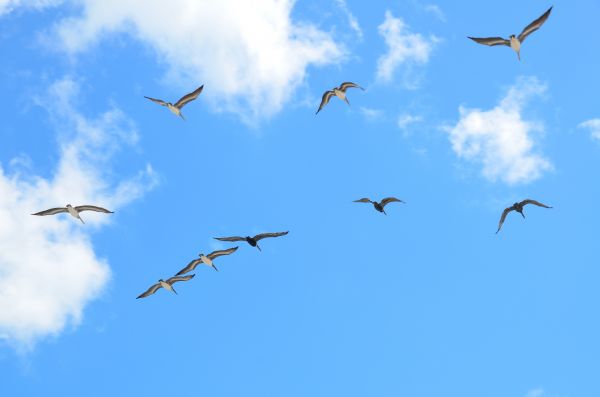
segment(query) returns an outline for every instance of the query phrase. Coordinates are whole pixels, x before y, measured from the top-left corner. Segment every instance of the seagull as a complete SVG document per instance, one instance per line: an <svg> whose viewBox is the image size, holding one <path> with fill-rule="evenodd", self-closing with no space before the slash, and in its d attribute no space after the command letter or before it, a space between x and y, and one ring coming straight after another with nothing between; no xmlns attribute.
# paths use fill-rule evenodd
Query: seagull
<svg viewBox="0 0 600 397"><path fill-rule="evenodd" d="M317 110L316 114L318 114L334 95L343 100L349 105L349 101L346 97L345 91L349 88L359 88L364 91L365 89L356 84L351 82L344 82L339 86L327 91L323 94L321 103L318 110Z"/></svg>
<svg viewBox="0 0 600 397"><path fill-rule="evenodd" d="M527 199L520 202L515 203L510 207L506 208L503 212L500 219L498 229L496 235L500 230L505 220L508 213L514 210L521 214L525 218L523 211L525 205L530 204L534 204L534 205L546 208L553 208L535 200Z"/></svg>
<svg viewBox="0 0 600 397"><path fill-rule="evenodd" d="M395 202L405 203L405 202L401 200L394 197L389 197L381 200L381 202L372 201L368 198L362 198L358 200L353 201L355 202L366 203L372 203L374 207L377 211L381 212L387 215L384 209L384 208L388 203Z"/></svg>
<svg viewBox="0 0 600 397"><path fill-rule="evenodd" d="M53 208L43 211L32 214L31 215L41 216L50 215L54 215L59 213L68 212L72 216L78 219L83 223L85 223L81 217L80 217L79 213L83 211L92 211L106 213L115 213L113 212L101 207L90 205L85 205L74 207L70 204L67 204L66 207L61 207Z"/></svg>
<svg viewBox="0 0 600 397"><path fill-rule="evenodd" d="M490 46L503 45L511 47L517 54L519 61L520 59L520 51L521 45L528 36L542 26L548 18L551 12L553 7L550 7L544 14L524 28L522 32L518 36L512 35L507 39L500 37L479 38L467 37L478 43Z"/></svg>
<svg viewBox="0 0 600 397"><path fill-rule="evenodd" d="M235 236L231 237L220 237L214 239L221 241L227 241L231 242L236 241L245 241L252 246L258 248L260 252L261 250L258 244L258 241L265 238L277 237L287 235L289 231L284 232L270 233L264 233L256 235L253 237L248 236L244 237Z"/></svg>
<svg viewBox="0 0 600 397"><path fill-rule="evenodd" d="M136 299L144 298L155 293L161 287L173 292L173 293L178 294L172 286L174 283L182 281L187 281L194 278L195 274L186 276L175 276L168 279L167 280L159 279L157 283L153 285L146 291L137 297Z"/></svg>
<svg viewBox="0 0 600 397"><path fill-rule="evenodd" d="M174 104L162 100L149 97L145 96L144 97L160 105L165 106L171 111L178 116L185 120L181 112L181 108L190 102L194 100L199 96L203 89L204 85L202 85L194 91L182 97Z"/></svg>
<svg viewBox="0 0 600 397"><path fill-rule="evenodd" d="M179 271L176 275L177 276L187 273L194 270L199 264L205 264L212 267L215 271L219 271L214 264L213 261L216 257L224 255L228 255L236 251L238 248L237 246L232 248L224 250L215 251L207 255L199 254L199 258L191 261L186 267Z"/></svg>

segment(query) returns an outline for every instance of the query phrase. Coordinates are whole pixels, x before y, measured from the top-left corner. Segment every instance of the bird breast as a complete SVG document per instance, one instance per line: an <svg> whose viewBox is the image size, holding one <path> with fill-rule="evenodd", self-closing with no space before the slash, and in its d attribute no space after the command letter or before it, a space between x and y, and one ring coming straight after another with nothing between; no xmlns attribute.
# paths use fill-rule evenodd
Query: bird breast
<svg viewBox="0 0 600 397"><path fill-rule="evenodd" d="M204 264L209 265L207 266L211 266L213 265L213 261L211 259L204 255L201 255L200 258Z"/></svg>
<svg viewBox="0 0 600 397"><path fill-rule="evenodd" d="M70 215L76 218L78 218L79 214L77 210L70 206L71 207L67 207L67 211L68 211Z"/></svg>
<svg viewBox="0 0 600 397"><path fill-rule="evenodd" d="M510 45L513 50L517 52L521 50L520 49L521 44L517 37L511 37L510 40Z"/></svg>
<svg viewBox="0 0 600 397"><path fill-rule="evenodd" d="M334 92L337 97L343 100L345 99L345 93L342 91L338 89L334 89Z"/></svg>
<svg viewBox="0 0 600 397"><path fill-rule="evenodd" d="M172 286L167 283L163 281L161 281L159 282L162 287L168 290L172 291Z"/></svg>

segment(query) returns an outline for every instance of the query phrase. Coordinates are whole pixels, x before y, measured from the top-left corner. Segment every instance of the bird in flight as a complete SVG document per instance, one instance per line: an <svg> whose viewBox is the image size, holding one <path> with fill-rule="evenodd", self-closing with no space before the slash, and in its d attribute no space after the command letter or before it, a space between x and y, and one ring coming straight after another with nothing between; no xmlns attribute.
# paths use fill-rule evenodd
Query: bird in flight
<svg viewBox="0 0 600 397"><path fill-rule="evenodd" d="M549 17L553 7L550 7L544 14L524 28L522 32L518 36L512 35L507 39L500 37L477 38L471 37L467 37L478 43L490 46L503 45L508 46L516 52L519 60L520 60L520 52L521 46L525 39L532 33L541 27Z"/></svg>
<svg viewBox="0 0 600 397"><path fill-rule="evenodd" d="M192 260L186 267L179 271L176 275L177 276L187 273L194 270L199 264L205 264L212 267L215 271L219 271L214 264L213 261L216 257L224 255L228 255L236 251L238 248L237 246L229 249L215 251L207 255L199 254L199 258Z"/></svg>
<svg viewBox="0 0 600 397"><path fill-rule="evenodd" d="M194 100L199 96L203 89L204 84L194 91L182 97L174 104L162 100L149 97L145 96L144 97L160 105L165 106L172 112L178 116L185 120L181 111L182 107L188 103Z"/></svg>
<svg viewBox="0 0 600 397"><path fill-rule="evenodd" d="M384 207L388 204L392 202L396 202L405 203L405 202L401 200L394 197L389 197L381 200L381 202L372 201L368 198L362 198L358 200L353 201L355 202L366 203L372 203L374 207L377 211L381 212L387 215L384 209Z"/></svg>
<svg viewBox="0 0 600 397"><path fill-rule="evenodd" d="M283 236L288 234L290 232L286 231L285 232L269 233L264 233L256 235L253 237L248 236L244 237L237 236L227 237L223 237L215 238L216 240L223 241L233 242L234 241L245 241L252 246L258 248L261 252L261 249L258 244L258 241L265 238L269 238Z"/></svg>
<svg viewBox="0 0 600 397"><path fill-rule="evenodd" d="M534 204L534 205L546 208L553 208L535 200L527 199L520 202L514 203L512 206L505 209L504 210L501 216L496 234L499 232L505 220L508 213L514 210L519 213L525 218L523 211L525 205L530 204Z"/></svg>
<svg viewBox="0 0 600 397"><path fill-rule="evenodd" d="M191 280L196 275L192 274L187 276L175 276L168 279L167 280L159 279L157 283L153 285L147 290L136 298L137 299L144 298L155 293L159 288L164 288L176 294L178 293L175 290L172 285L177 282Z"/></svg>
<svg viewBox="0 0 600 397"><path fill-rule="evenodd" d="M67 204L66 207L61 207L53 208L35 213L30 215L42 216L49 215L54 215L60 213L67 212L72 216L78 219L83 223L85 223L80 216L80 212L85 211L92 211L106 213L115 213L113 212L101 207L90 205L85 205L73 207L71 204Z"/></svg>
<svg viewBox="0 0 600 397"><path fill-rule="evenodd" d="M317 115L334 95L343 100L349 105L349 102L347 98L345 93L348 88L359 88L364 91L365 89L356 84L351 82L344 82L339 86L327 91L323 94L321 103L316 113Z"/></svg>

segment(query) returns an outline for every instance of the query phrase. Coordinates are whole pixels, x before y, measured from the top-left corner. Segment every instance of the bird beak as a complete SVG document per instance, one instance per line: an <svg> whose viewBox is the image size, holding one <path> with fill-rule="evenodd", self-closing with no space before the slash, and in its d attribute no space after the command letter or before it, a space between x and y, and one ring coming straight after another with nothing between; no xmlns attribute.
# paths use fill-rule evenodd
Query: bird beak
<svg viewBox="0 0 600 397"><path fill-rule="evenodd" d="M219 271L215 265L213 264L212 266L214 270L218 272Z"/></svg>
<svg viewBox="0 0 600 397"><path fill-rule="evenodd" d="M257 247L259 251L262 251L259 245L257 243Z"/></svg>

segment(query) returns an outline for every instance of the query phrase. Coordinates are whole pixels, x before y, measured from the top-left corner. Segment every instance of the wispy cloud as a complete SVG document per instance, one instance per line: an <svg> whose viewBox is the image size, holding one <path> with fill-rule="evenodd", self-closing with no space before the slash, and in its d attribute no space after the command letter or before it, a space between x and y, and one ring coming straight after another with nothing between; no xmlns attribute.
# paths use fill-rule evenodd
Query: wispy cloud
<svg viewBox="0 0 600 397"><path fill-rule="evenodd" d="M359 109L361 113L367 120L372 121L378 120L382 118L384 114L384 111L380 109L369 108L365 107L360 107Z"/></svg>
<svg viewBox="0 0 600 397"><path fill-rule="evenodd" d="M28 8L37 9L41 9L46 7L53 6L57 5L63 2L63 0L0 0L0 16L9 13L18 8L24 7Z"/></svg>
<svg viewBox="0 0 600 397"><path fill-rule="evenodd" d="M442 9L437 5L433 4L429 4L424 6L424 10L432 14L439 20L442 22L446 22L446 16Z"/></svg>
<svg viewBox="0 0 600 397"><path fill-rule="evenodd" d="M249 123L255 123L280 111L304 80L308 66L337 63L344 59L345 50L330 34L307 22L292 20L293 0L209 0L201 2L194 0L171 0L166 7L164 2L148 1L141 8L139 0L70 0L78 5L80 15L58 21L52 43L71 53L83 51L108 34L125 33L150 45L168 66L167 80L179 86L177 92L189 88L189 82L204 83L211 94L205 97L215 111L233 112Z"/></svg>
<svg viewBox="0 0 600 397"><path fill-rule="evenodd" d="M499 179L508 184L526 183L540 178L544 172L553 169L550 161L535 151L535 137L544 131L543 124L523 119L523 110L530 99L543 95L548 88L535 77L521 77L508 91L506 95L497 106L489 110L472 109L459 107L460 119L456 125L444 128L449 134L453 149L459 157L483 165L482 175L489 180L494 181Z"/></svg>
<svg viewBox="0 0 600 397"><path fill-rule="evenodd" d="M410 113L403 113L398 116L397 124L400 129L405 130L412 124L421 122L423 119L421 116L409 114Z"/></svg>
<svg viewBox="0 0 600 397"><path fill-rule="evenodd" d="M597 119L591 119L584 122L580 123L578 127L581 128L586 129L590 131L590 135L592 139L600 141L600 118L595 118Z"/></svg>
<svg viewBox="0 0 600 397"><path fill-rule="evenodd" d="M114 216L92 213L85 213L86 224L82 225L68 216L33 217L30 213L67 204L94 204L117 210L138 197L156 184L156 177L150 165L136 176L126 180L112 181L107 174L114 156L123 144L134 144L138 138L133 123L118 109L114 107L96 118L87 118L74 105L79 94L77 83L67 78L54 83L45 95L36 101L47 109L51 117L61 129L58 138L59 161L51 177L46 179L31 173L29 161L10 162L19 166L19 170L7 171L0 166L0 285L0 339L21 350L31 349L42 338L60 333L68 324L77 325L81 320L85 306L100 294L110 278L109 264L95 253L89 232L112 221Z"/></svg>
<svg viewBox="0 0 600 397"><path fill-rule="evenodd" d="M377 64L376 79L381 82L388 82L392 80L397 69L401 66L406 65L410 66L418 64L423 65L427 63L434 48L439 39L432 35L428 38L419 33L412 33L406 23L400 17L395 18L389 10L385 14L385 20L378 28L379 34L383 37L388 48L386 53L379 58Z"/></svg>
<svg viewBox="0 0 600 397"><path fill-rule="evenodd" d="M540 388L536 388L529 391L526 395L526 397L542 397L544 394L544 390Z"/></svg>
<svg viewBox="0 0 600 397"><path fill-rule="evenodd" d="M338 6L344 13L348 19L348 23L360 40L363 38L363 33L358 21L354 14L350 11L345 0L335 0L335 2Z"/></svg>

